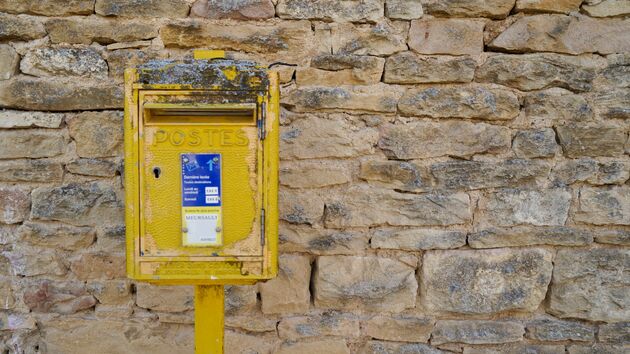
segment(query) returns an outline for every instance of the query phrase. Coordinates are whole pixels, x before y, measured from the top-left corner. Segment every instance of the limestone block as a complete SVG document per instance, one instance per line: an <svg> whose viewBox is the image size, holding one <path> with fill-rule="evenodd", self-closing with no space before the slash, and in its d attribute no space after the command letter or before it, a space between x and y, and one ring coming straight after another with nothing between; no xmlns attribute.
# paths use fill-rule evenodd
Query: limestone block
<svg viewBox="0 0 630 354"><path fill-rule="evenodd" d="M187 17L189 12L188 2L184 0L135 0L131 2L126 0L96 0L95 7L95 12L102 16L140 17L155 17L159 18L182 17Z"/></svg>
<svg viewBox="0 0 630 354"><path fill-rule="evenodd" d="M416 52L422 54L472 55L476 56L482 53L484 45L483 39L484 21L479 20L461 19L422 19L418 20L412 20L409 32L409 47Z"/></svg>
<svg viewBox="0 0 630 354"><path fill-rule="evenodd" d="M192 286L159 286L141 282L136 284L136 302L137 306L157 311L170 312L180 312L194 309L194 295Z"/></svg>
<svg viewBox="0 0 630 354"><path fill-rule="evenodd" d="M258 20L272 18L275 14L275 10L274 3L270 0L244 0L227 2L219 0L197 0L192 4L191 13L191 17L200 17L214 19L228 18L244 20Z"/></svg>
<svg viewBox="0 0 630 354"><path fill-rule="evenodd" d="M606 188L586 187L580 188L579 201L579 206L574 217L576 221L598 225L612 224L623 225L630 225L630 187L610 187Z"/></svg>
<svg viewBox="0 0 630 354"><path fill-rule="evenodd" d="M93 78L106 78L108 70L107 63L94 49L88 48L37 48L26 53L20 64L20 69L23 73L38 77L61 76L73 76Z"/></svg>
<svg viewBox="0 0 630 354"><path fill-rule="evenodd" d="M30 191L21 187L9 186L2 186L0 189L0 223L13 224L21 222L28 218L31 205L31 198Z"/></svg>
<svg viewBox="0 0 630 354"><path fill-rule="evenodd" d="M567 219L571 200L571 194L568 190L561 188L555 188L551 189L537 190L503 189L494 191L489 193L479 201L479 210L484 214L479 217L480 222L498 226L512 226L528 224L530 225L545 226L564 225Z"/></svg>
<svg viewBox="0 0 630 354"><path fill-rule="evenodd" d="M518 158L523 158L553 157L558 149L559 148L556 142L556 136L554 130L550 128L541 128L543 129L527 130L522 130L517 132L512 143L512 147Z"/></svg>
<svg viewBox="0 0 630 354"><path fill-rule="evenodd" d="M63 154L66 148L66 143L67 139L61 131L37 129L27 130L4 130L0 131L0 158L6 159L9 158L32 158L53 157Z"/></svg>
<svg viewBox="0 0 630 354"><path fill-rule="evenodd" d="M591 231L562 226L548 226L538 227L519 226L511 228L490 228L468 234L468 244L473 248L521 247L519 246L544 245L573 246L583 246L593 243L593 235Z"/></svg>
<svg viewBox="0 0 630 354"><path fill-rule="evenodd" d="M429 56L419 55L408 51L389 56L385 64L384 82L389 83L407 84L420 83L461 82L461 83L472 82L474 75L476 66L476 62L469 56Z"/></svg>
<svg viewBox="0 0 630 354"><path fill-rule="evenodd" d="M158 31L154 24L135 20L119 20L107 19L100 17L71 17L67 18L59 18L51 19L46 22L46 29L52 43L91 44L91 42L97 42L103 44L110 44L116 42L127 42L139 40L150 39L157 37Z"/></svg>
<svg viewBox="0 0 630 354"><path fill-rule="evenodd" d="M435 249L441 249L458 248L466 244L466 233L461 231L456 231L433 229L427 229L415 228L402 230L392 229L379 229L374 232L370 244L372 248L381 249L397 249L409 251L415 251Z"/></svg>
<svg viewBox="0 0 630 354"><path fill-rule="evenodd" d="M624 145L627 138L627 135L623 128L610 124L602 124L592 123L590 124L571 124L559 126L556 129L560 143L566 155L570 157L578 157L589 156L593 157L606 156L618 156L624 154Z"/></svg>
<svg viewBox="0 0 630 354"><path fill-rule="evenodd" d="M310 259L306 256L282 254L279 258L279 270L278 277L263 283L259 284L260 293L262 302L262 310L264 314L281 313L303 313L308 311L310 304L310 294L309 285L311 270Z"/></svg>
<svg viewBox="0 0 630 354"><path fill-rule="evenodd" d="M384 12L384 2L381 0L354 0L346 1L324 0L279 0L276 10L279 17L285 19L302 19L321 20L337 22L345 22L374 21L382 17Z"/></svg>
<svg viewBox="0 0 630 354"><path fill-rule="evenodd" d="M68 250L79 250L84 249L93 244L96 238L96 233L94 229L90 227L77 227L69 225L34 222L24 222L17 231L17 235L21 241L29 243L33 245Z"/></svg>
<svg viewBox="0 0 630 354"><path fill-rule="evenodd" d="M81 157L99 157L118 156L122 155L123 145L123 116L122 112L114 111L105 111L103 112L84 112L67 116L66 120L71 138L76 142L77 154Z"/></svg>
<svg viewBox="0 0 630 354"><path fill-rule="evenodd" d="M434 331L433 329L431 344L436 345L447 343L488 344L514 342L522 340L524 329L523 325L517 322L505 321L488 321L478 320L470 321L445 320L437 322Z"/></svg>

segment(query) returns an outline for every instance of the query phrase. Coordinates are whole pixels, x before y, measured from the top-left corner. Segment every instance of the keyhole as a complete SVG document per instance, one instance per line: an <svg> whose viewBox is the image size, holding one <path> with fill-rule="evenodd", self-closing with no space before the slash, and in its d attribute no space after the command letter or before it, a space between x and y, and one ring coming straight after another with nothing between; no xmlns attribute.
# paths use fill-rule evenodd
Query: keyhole
<svg viewBox="0 0 630 354"><path fill-rule="evenodd" d="M153 173L156 179L160 177L161 171L162 170L158 167L154 167L153 169Z"/></svg>

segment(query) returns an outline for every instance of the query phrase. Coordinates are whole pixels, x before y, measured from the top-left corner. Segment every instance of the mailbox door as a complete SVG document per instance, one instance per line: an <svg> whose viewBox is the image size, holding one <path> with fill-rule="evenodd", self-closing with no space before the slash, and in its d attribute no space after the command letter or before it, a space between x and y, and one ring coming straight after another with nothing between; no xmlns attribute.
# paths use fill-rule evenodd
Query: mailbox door
<svg viewBox="0 0 630 354"><path fill-rule="evenodd" d="M262 257L264 241L261 232L263 153L262 143L259 137L258 122L264 97L252 96L241 97L235 102L226 103L224 97L204 91L179 91L176 95L168 91L141 91L139 99L140 167L140 232L139 249L142 257L206 257L213 257L219 260L225 257L248 257ZM186 225L186 211L183 201L186 185L185 178L197 178L186 171L184 162L190 157L197 157L205 164L214 159L214 173L219 169L220 186L215 184L208 193L221 198L218 212L216 204L211 214L200 212L200 218L207 214L215 220L208 224L195 224L197 229L210 226L215 229L211 233L218 238L217 242L203 243L186 242L187 233L192 233L192 225Z"/></svg>

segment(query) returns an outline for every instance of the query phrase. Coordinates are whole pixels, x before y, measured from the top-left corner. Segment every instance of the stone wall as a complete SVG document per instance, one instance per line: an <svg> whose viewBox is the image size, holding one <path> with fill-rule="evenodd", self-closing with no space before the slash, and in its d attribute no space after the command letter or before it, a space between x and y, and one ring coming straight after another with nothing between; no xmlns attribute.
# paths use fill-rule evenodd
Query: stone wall
<svg viewBox="0 0 630 354"><path fill-rule="evenodd" d="M125 280L122 163L122 69L155 58L189 58L193 48L227 49L233 57L298 65L276 65L282 79L280 276L262 285L226 288L226 353L620 353L630 350L630 147L630 2L621 0L0 0L0 108L0 190L0 353L193 353L193 299L190 287L157 287Z"/></svg>

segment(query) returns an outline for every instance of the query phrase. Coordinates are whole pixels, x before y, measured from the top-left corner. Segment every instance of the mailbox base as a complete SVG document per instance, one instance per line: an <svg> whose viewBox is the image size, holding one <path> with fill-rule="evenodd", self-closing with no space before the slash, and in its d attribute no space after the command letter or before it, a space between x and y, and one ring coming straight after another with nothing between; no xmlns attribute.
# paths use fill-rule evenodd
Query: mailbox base
<svg viewBox="0 0 630 354"><path fill-rule="evenodd" d="M224 324L224 285L197 285L195 288L195 354L223 354Z"/></svg>

